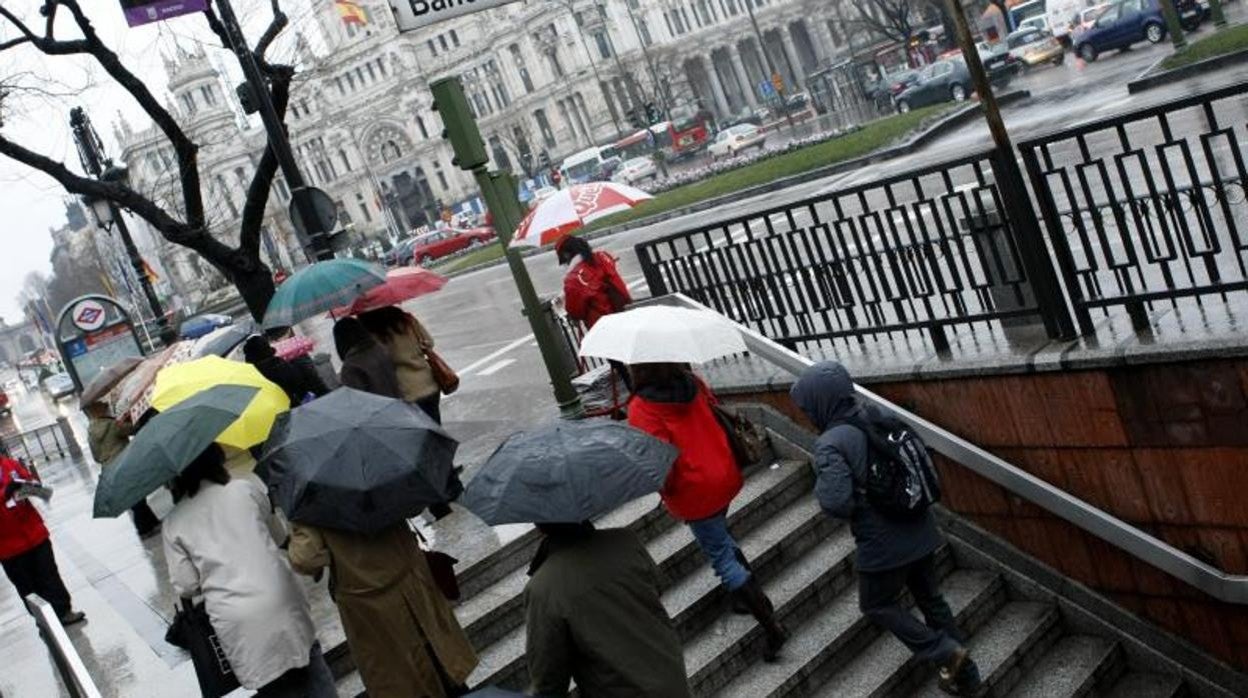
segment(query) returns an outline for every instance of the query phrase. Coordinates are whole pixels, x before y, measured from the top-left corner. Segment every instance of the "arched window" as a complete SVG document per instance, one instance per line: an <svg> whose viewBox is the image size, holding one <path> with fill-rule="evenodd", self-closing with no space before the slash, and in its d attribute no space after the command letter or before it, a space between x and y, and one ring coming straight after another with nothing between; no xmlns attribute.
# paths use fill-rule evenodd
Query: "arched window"
<svg viewBox="0 0 1248 698"><path fill-rule="evenodd" d="M398 159L401 155L400 147L394 139L388 139L382 146L380 152L380 159L384 162L390 162Z"/></svg>

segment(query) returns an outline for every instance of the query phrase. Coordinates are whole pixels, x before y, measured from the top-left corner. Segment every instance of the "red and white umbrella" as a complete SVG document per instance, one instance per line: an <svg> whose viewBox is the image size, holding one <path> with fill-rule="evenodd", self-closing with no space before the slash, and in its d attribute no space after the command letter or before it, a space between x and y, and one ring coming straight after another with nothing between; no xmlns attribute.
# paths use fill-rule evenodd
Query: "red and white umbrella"
<svg viewBox="0 0 1248 698"><path fill-rule="evenodd" d="M511 243L511 247L541 247L555 242L577 229L600 218L629 209L642 202L653 198L650 194L630 186L607 182L597 182L570 186L548 197L532 210L519 225Z"/></svg>

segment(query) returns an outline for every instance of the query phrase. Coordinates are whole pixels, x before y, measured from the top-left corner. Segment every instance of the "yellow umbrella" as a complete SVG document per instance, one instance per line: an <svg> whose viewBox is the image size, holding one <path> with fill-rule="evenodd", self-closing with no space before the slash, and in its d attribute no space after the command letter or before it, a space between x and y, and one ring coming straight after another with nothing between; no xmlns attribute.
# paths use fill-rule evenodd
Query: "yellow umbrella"
<svg viewBox="0 0 1248 698"><path fill-rule="evenodd" d="M217 439L218 443L240 449L246 449L265 442L278 415L289 410L290 404L287 395L280 387L264 378L253 365L212 356L163 368L157 375L151 399L151 405L161 412L200 392L219 385L232 385L256 387L259 391L241 417L227 428Z"/></svg>

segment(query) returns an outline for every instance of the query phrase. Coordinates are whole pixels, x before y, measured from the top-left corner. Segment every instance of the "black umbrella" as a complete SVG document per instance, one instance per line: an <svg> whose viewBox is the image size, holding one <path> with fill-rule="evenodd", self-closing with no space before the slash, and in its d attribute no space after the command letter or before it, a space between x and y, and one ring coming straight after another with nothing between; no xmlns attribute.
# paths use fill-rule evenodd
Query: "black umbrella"
<svg viewBox="0 0 1248 698"><path fill-rule="evenodd" d="M340 388L279 418L267 442L257 473L268 483L275 502L292 521L328 528L373 534L419 514L426 506L446 501L457 443L419 408L405 402L347 388Z"/></svg>
<svg viewBox="0 0 1248 698"><path fill-rule="evenodd" d="M210 338L206 338L196 350L196 356L203 357L212 355L225 357L249 337L260 332L259 326L253 321L249 319L240 320L229 326L216 331Z"/></svg>
<svg viewBox="0 0 1248 698"><path fill-rule="evenodd" d="M621 423L606 421L560 422L540 429L513 435L490 457L466 488L461 502L488 524L527 523L571 523L592 520L627 502L661 489L678 452L675 447Z"/></svg>

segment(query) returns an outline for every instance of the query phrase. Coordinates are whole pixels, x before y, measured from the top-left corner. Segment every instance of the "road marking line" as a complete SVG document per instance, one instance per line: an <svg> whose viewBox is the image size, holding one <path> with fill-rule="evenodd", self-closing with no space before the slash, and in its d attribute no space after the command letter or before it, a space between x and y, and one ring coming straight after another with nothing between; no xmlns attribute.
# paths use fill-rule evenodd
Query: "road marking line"
<svg viewBox="0 0 1248 698"><path fill-rule="evenodd" d="M467 366L461 369L460 372L466 374L471 372L478 368L496 360L503 355L513 350L534 339L534 337L531 333L510 343L498 350Z"/></svg>
<svg viewBox="0 0 1248 698"><path fill-rule="evenodd" d="M517 362L517 359L513 358L509 358L498 362L481 371L476 374L479 377L484 377L489 376Z"/></svg>
<svg viewBox="0 0 1248 698"><path fill-rule="evenodd" d="M636 289L640 287L646 283L646 279L643 277L635 280L627 284L627 288L631 291Z"/></svg>

